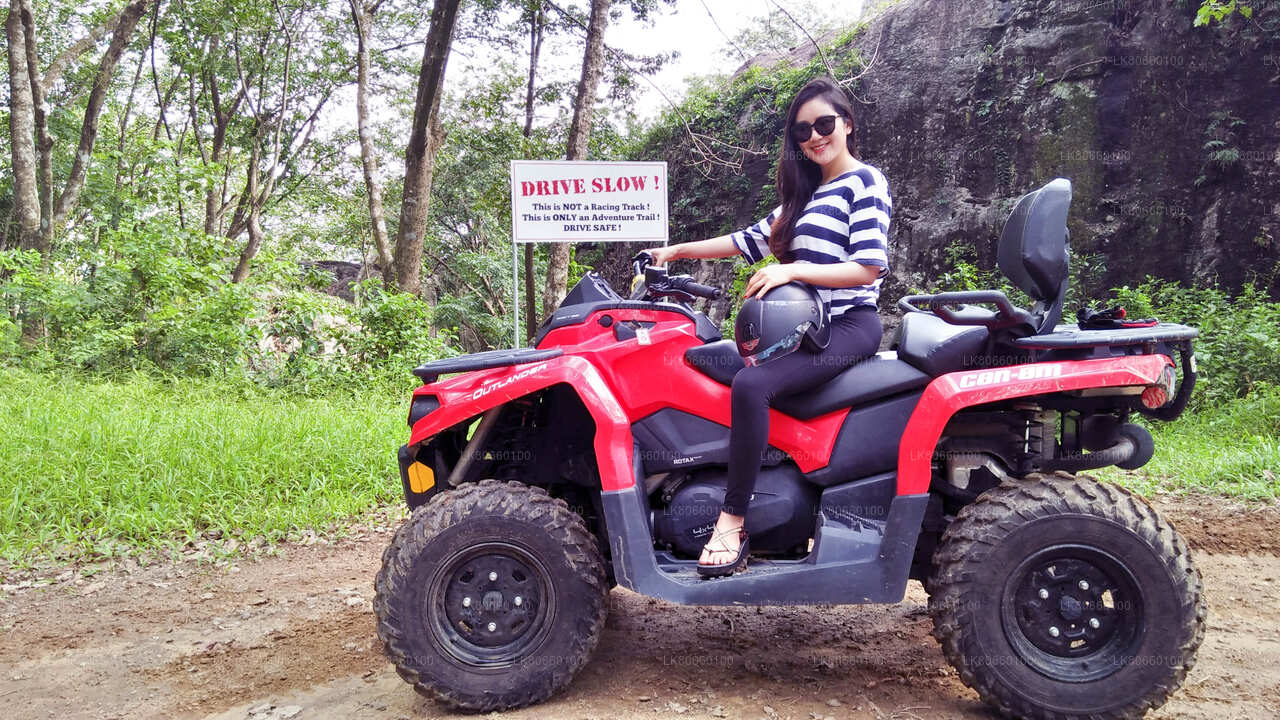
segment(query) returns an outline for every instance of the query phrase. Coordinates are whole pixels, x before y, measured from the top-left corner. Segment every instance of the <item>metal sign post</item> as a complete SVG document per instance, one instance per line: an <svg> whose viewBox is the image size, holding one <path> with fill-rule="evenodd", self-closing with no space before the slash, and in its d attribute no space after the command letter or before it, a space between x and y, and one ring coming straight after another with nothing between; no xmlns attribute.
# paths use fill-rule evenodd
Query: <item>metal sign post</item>
<svg viewBox="0 0 1280 720"><path fill-rule="evenodd" d="M518 243L513 241L513 295L514 301L513 305L514 313L513 342L513 348L518 348L522 347L520 335L520 315L519 308L520 296L518 266Z"/></svg>

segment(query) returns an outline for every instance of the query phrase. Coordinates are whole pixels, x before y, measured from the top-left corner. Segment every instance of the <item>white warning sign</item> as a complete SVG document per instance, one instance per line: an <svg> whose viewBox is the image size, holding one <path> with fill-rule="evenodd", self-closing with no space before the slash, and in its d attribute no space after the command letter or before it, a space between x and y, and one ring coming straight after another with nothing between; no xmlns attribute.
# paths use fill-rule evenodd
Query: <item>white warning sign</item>
<svg viewBox="0 0 1280 720"><path fill-rule="evenodd" d="M636 241L664 243L668 240L667 165L661 162L511 161L511 183L513 239L520 243Z"/></svg>

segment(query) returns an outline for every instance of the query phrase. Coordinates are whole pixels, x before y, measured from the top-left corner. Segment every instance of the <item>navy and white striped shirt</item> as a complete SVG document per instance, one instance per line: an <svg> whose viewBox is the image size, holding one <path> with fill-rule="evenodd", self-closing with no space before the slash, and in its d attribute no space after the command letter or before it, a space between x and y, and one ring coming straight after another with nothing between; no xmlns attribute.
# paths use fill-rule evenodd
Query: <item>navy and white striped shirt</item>
<svg viewBox="0 0 1280 720"><path fill-rule="evenodd" d="M828 264L850 261L879 268L879 275L871 284L846 288L817 288L830 307L831 317L837 317L856 305L876 306L883 278L888 274L887 237L892 211L892 200L886 180L878 168L859 162L855 168L817 187L796 223L790 251L794 262ZM734 245L750 263L760 262L770 251L767 242L772 225L781 211L777 207L769 216L754 225L730 235Z"/></svg>

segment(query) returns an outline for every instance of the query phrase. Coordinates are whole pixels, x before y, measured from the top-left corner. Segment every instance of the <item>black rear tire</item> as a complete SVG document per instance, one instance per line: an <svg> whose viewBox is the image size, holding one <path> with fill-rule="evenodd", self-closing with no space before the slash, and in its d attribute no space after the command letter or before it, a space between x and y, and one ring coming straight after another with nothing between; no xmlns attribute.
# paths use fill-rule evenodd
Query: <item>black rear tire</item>
<svg viewBox="0 0 1280 720"><path fill-rule="evenodd" d="M563 500L551 498L544 490L514 482L487 480L450 490L414 512L386 549L376 583L375 609L378 633L398 673L421 693L458 709L484 712L516 708L543 701L568 683L593 652L605 622L607 590L605 568L595 539Z"/></svg>
<svg viewBox="0 0 1280 720"><path fill-rule="evenodd" d="M937 637L949 662L984 701L1008 716L1043 720L1073 718L1137 718L1164 703L1186 678L1204 634L1206 613L1201 578L1183 538L1142 499L1117 486L1062 473L1049 477L1033 476L989 490L960 512L945 534L935 557L929 605Z"/></svg>

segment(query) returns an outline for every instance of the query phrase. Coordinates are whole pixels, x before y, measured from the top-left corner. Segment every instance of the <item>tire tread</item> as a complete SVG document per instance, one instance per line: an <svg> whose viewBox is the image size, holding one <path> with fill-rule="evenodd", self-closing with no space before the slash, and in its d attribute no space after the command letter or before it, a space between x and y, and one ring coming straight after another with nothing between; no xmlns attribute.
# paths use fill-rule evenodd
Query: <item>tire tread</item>
<svg viewBox="0 0 1280 720"><path fill-rule="evenodd" d="M1050 475L1030 475L1023 479L1006 481L961 510L944 534L935 555L929 609L934 621L934 637L938 640L948 661L957 669L960 679L988 704L1007 716L1040 720L1065 720L1084 716L1053 712L1026 701L990 669L990 664L970 662L981 655L975 634L966 630L971 624L964 609L974 607L979 593L991 591L972 582L976 569L1002 541L1027 521L1058 515L1084 514L1109 520L1132 531L1163 559L1181 599L1179 655L1186 661L1170 666L1170 672L1144 695L1114 711L1086 716L1095 720L1125 720L1142 717L1148 710L1162 705L1195 665L1195 654L1204 637L1207 613L1200 573L1193 563L1186 541L1142 498L1118 486L1059 471Z"/></svg>
<svg viewBox="0 0 1280 720"><path fill-rule="evenodd" d="M504 482L490 479L458 486L417 509L398 530L383 554L383 563L375 581L375 610L378 634L399 675L420 693L457 709L480 712L517 708L540 702L568 684L589 658L599 640L607 614L607 588L604 564L597 542L581 518L562 499L552 498L544 489L514 481ZM501 517L536 525L563 548L564 557L578 578L589 586L588 612L575 618L573 643L568 662L549 665L548 671L533 676L533 682L501 693L472 694L459 691L431 675L430 669L415 664L406 628L410 627L409 619L401 616L393 599L410 591L406 586L414 559L420 555L434 538L451 527L477 517Z"/></svg>

